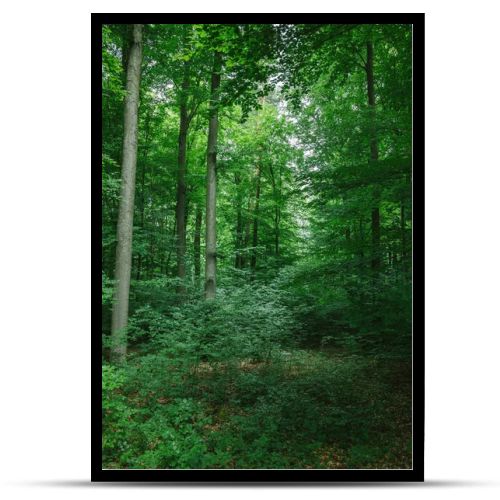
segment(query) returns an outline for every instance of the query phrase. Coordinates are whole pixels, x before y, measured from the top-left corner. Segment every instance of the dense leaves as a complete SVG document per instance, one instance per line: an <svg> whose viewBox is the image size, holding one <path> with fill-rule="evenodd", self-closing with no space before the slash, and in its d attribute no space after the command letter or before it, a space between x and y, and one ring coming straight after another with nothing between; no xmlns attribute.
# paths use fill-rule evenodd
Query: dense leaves
<svg viewBox="0 0 500 500"><path fill-rule="evenodd" d="M130 29L122 25L103 26L102 69L102 135L103 466L110 468L411 468L412 172L411 127L411 26L399 25L194 25L145 25L139 114L129 313L126 364L110 362L110 338L123 133L123 108ZM217 143L217 292L214 300L203 299L205 253L206 161L210 90L215 55L220 58L218 98L219 127ZM179 158L185 132L185 163ZM185 235L179 235L178 221L184 221ZM186 272L179 275L179 258Z"/></svg>

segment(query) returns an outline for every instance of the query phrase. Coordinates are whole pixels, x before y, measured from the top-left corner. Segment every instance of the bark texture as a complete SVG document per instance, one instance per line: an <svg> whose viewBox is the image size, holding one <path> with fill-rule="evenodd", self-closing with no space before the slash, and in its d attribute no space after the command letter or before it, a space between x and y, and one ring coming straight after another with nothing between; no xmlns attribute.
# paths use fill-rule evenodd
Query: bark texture
<svg viewBox="0 0 500 500"><path fill-rule="evenodd" d="M209 123L207 153L207 179L206 202L206 252L205 275L205 299L211 299L215 298L216 292L216 183L216 157L217 149L218 119L220 76L222 61L222 54L215 51L211 82L211 92L209 110Z"/></svg>
<svg viewBox="0 0 500 500"><path fill-rule="evenodd" d="M142 35L143 25L135 24L132 29L132 39L128 57L126 93L124 115L124 132L121 183L121 195L117 227L117 239L114 302L112 314L112 322L111 335L112 343L111 356L112 360L119 363L125 360L127 348L126 330L128 319L129 296L132 254L132 238L137 151L137 137L139 94L142 54Z"/></svg>

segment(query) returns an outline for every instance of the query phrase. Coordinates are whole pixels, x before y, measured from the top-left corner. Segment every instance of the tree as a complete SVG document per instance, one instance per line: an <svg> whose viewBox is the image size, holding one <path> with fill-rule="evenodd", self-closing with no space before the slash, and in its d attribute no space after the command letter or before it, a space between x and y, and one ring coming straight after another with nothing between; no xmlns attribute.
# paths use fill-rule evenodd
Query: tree
<svg viewBox="0 0 500 500"><path fill-rule="evenodd" d="M116 283L115 287L111 329L112 339L112 358L117 362L124 362L127 350L126 331L128 319L129 296L132 255L132 239L137 151L137 131L142 52L142 38L143 26L135 23L132 28L132 39L129 51L127 71L127 93L125 98L123 152L120 205L117 228L117 239L115 277Z"/></svg>
<svg viewBox="0 0 500 500"><path fill-rule="evenodd" d="M216 234L216 163L219 107L241 104L244 118L251 109L259 105L259 100L271 88L267 81L271 68L268 58L274 55L274 43L262 44L263 40L272 41L275 33L271 25L198 25L198 34L207 39L207 46L200 42L200 47L211 47L213 51L213 66L211 74L211 85L207 153L207 192L206 215L206 250L205 273L205 297L210 300L216 296L216 261L217 257ZM223 54L225 62L225 69L233 78L227 78L221 87L221 74L223 70Z"/></svg>
<svg viewBox="0 0 500 500"><path fill-rule="evenodd" d="M262 171L260 162L257 164L256 171L256 186L254 207L253 222L252 245L252 252L250 264L251 269L253 273L255 273L257 258L258 233L259 211L260 200L261 182L261 173ZM263 161L259 158L258 162Z"/></svg>
<svg viewBox="0 0 500 500"><path fill-rule="evenodd" d="M178 164L177 187L176 219L177 231L177 275L180 280L178 291L183 294L185 290L184 281L186 272L185 267L186 239L185 218L186 220L186 171L187 137L189 124L189 120L187 104L187 93L189 89L189 78L190 65L189 61L184 61L184 72L182 86L180 93L180 116L178 146Z"/></svg>
<svg viewBox="0 0 500 500"><path fill-rule="evenodd" d="M236 172L234 178L235 182L236 196L236 203L237 213L236 217L235 240L235 268L240 270L243 266L242 254L243 236L243 228L242 207L241 184L241 176L239 172Z"/></svg>
<svg viewBox="0 0 500 500"><path fill-rule="evenodd" d="M201 206L197 206L196 209L195 223L194 242L194 271L195 281L197 285L200 276L201 264L201 230L203 214Z"/></svg>
<svg viewBox="0 0 500 500"><path fill-rule="evenodd" d="M207 184L206 207L206 254L205 277L205 298L210 299L215 298L216 290L216 259L217 255L216 244L216 166L218 123L219 101L219 92L221 76L222 59L222 55L219 51L215 51L213 57L213 67L211 79L211 90L209 114L208 142L207 147Z"/></svg>
<svg viewBox="0 0 500 500"><path fill-rule="evenodd" d="M176 199L177 251L177 276L180 281L178 288L179 293L185 293L186 261L186 223L188 215L186 194L187 188L186 182L187 166L187 143L189 128L201 102L205 99L199 83L193 85L194 70L199 70L203 66L196 56L196 52L191 48L193 31L190 25L183 25L180 43L180 55L183 61L183 65L181 84L178 92L179 100L179 125L178 158L177 193Z"/></svg>

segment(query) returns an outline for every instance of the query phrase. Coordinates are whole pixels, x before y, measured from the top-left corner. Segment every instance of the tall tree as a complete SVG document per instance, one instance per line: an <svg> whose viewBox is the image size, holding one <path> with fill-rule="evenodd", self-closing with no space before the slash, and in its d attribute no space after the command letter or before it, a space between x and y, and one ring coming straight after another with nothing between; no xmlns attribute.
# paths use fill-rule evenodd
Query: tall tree
<svg viewBox="0 0 500 500"><path fill-rule="evenodd" d="M201 266L201 232L202 220L203 214L201 206L198 205L196 209L195 224L194 243L194 269L195 281L198 286L199 281Z"/></svg>
<svg viewBox="0 0 500 500"><path fill-rule="evenodd" d="M209 123L207 153L207 183L206 206L206 255L205 278L205 295L206 299L211 299L215 298L216 292L216 184L216 165L219 103L219 91L221 78L222 58L221 52L215 50L213 61L213 67L211 79L211 91L209 107Z"/></svg>
<svg viewBox="0 0 500 500"><path fill-rule="evenodd" d="M279 177L278 182L276 180L272 163L270 163L269 167L271 178L273 192L274 202L274 209L275 213L274 218L275 242L274 244L276 257L280 256L279 255L279 244L280 226L281 210L280 206L281 202L281 164L279 167Z"/></svg>
<svg viewBox="0 0 500 500"><path fill-rule="evenodd" d="M236 217L235 242L235 268L242 268L242 258L241 249L243 241L243 229L241 189L241 176L238 171L235 175L236 201L237 216Z"/></svg>
<svg viewBox="0 0 500 500"><path fill-rule="evenodd" d="M191 123L202 101L206 100L204 86L200 81L200 74L204 69L205 65L202 61L200 55L193 46L193 30L191 25L182 25L179 46L179 55L183 61L178 94L179 108L178 164L176 207L177 233L176 237L177 257L177 276L180 281L177 292L185 294L186 260L186 228L188 216L187 179L187 153L192 147L196 131L192 134L193 138L190 145L187 141Z"/></svg>
<svg viewBox="0 0 500 500"><path fill-rule="evenodd" d="M140 217L139 226L141 231L143 231L145 226L145 185L147 165L147 158L150 145L151 125L150 127L151 115L151 108L149 108L145 119L144 130L145 128L145 137L143 153L141 174L140 187ZM136 278L138 281L141 277L142 261L142 252L138 252Z"/></svg>
<svg viewBox="0 0 500 500"><path fill-rule="evenodd" d="M256 176L256 189L255 198L253 226L252 241L252 251L251 260L250 264L252 272L255 272L256 266L257 257L258 235L259 209L260 198L261 182L261 171L262 171L260 163L257 165ZM259 163L261 160L259 157Z"/></svg>
<svg viewBox="0 0 500 500"><path fill-rule="evenodd" d="M187 138L189 123L187 100L187 95L189 88L189 61L184 61L184 72L180 97L180 117L178 147L178 165L177 188L176 218L177 226L177 237L176 241L177 245L177 276L181 281L177 290L182 294L185 290L185 286L183 282L186 274L185 262L186 246L186 166Z"/></svg>
<svg viewBox="0 0 500 500"><path fill-rule="evenodd" d="M142 55L142 40L143 24L134 24L132 28L132 37L128 57L126 94L124 109L124 129L121 183L121 195L117 228L117 244L116 253L114 302L112 314L112 345L111 356L114 361L121 362L125 360L127 349L126 330L128 319L129 296L132 254L132 239L135 184L137 153L137 132L139 96Z"/></svg>
<svg viewBox="0 0 500 500"><path fill-rule="evenodd" d="M254 198L252 193L248 198L248 203L246 213L245 226L245 230L243 242L244 252L242 256L241 263L241 268L244 268L246 265L248 254L248 249L250 242L250 235L252 219L251 218L254 208Z"/></svg>

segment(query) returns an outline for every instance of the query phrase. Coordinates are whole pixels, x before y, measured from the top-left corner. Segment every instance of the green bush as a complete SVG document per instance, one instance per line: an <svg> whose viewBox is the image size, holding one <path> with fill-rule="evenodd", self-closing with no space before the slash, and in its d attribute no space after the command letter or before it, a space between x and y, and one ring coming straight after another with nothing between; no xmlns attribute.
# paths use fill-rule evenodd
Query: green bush
<svg viewBox="0 0 500 500"><path fill-rule="evenodd" d="M104 463L116 461L118 463L122 462L124 457L133 450L134 446L135 434L133 419L137 412L137 410L130 406L126 397L122 392L126 379L125 371L111 365L104 364L102 368L102 413L103 417L102 422L102 450Z"/></svg>
<svg viewBox="0 0 500 500"><path fill-rule="evenodd" d="M192 361L227 362L236 359L269 359L287 337L293 322L292 315L283 302L282 294L278 288L264 285L258 286L245 285L240 287L231 287L220 289L217 298L211 301L188 301L180 305L170 307L168 313L163 313L150 306L143 307L137 310L131 320L129 329L131 340L149 340L150 350L157 352L160 348L167 355L177 358L181 356Z"/></svg>

